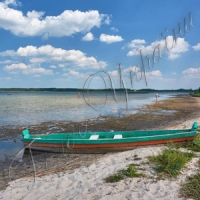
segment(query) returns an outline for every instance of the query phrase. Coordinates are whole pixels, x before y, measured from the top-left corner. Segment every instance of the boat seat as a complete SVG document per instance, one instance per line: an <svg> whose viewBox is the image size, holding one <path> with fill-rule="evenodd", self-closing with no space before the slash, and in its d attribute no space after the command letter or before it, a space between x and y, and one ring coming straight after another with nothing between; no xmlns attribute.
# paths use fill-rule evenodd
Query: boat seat
<svg viewBox="0 0 200 200"><path fill-rule="evenodd" d="M99 139L99 135L91 135L89 139L91 140L95 140Z"/></svg>
<svg viewBox="0 0 200 200"><path fill-rule="evenodd" d="M113 139L122 139L122 135L120 134L116 135L115 134Z"/></svg>

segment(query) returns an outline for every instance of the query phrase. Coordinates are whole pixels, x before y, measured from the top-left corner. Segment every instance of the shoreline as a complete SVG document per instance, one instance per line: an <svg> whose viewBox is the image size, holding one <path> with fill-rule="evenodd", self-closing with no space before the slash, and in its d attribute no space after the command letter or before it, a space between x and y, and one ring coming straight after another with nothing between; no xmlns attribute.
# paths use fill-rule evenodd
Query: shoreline
<svg viewBox="0 0 200 200"><path fill-rule="evenodd" d="M103 180L106 174L113 173L122 168L129 163L129 159L131 160L134 154L137 154L144 159L148 156L150 152L156 154L167 145L155 145L157 146L138 147L133 150L120 153L110 153L103 155L68 155L68 159L62 159L64 157L53 154L41 157L41 156L35 155L35 160L38 166L37 170L43 170L40 177L35 179L39 180L35 186L40 192L40 186L42 186L42 192L46 192L45 196L40 197L38 193L37 198L47 198L50 191L49 199L57 198L61 199L67 197L68 193L72 196L70 198L81 199L95 198L100 199L116 199L120 194L122 199L128 195L135 200L128 191L127 185L131 184L132 185L136 184L135 179L122 181L115 184L105 183ZM200 109L200 99L189 97L186 101L184 96L178 96L163 101L156 104L145 105L142 109L143 114L137 116L138 122L136 125L144 124L144 120L140 121L141 117L145 117L146 126L144 126L140 129L159 129L160 126L163 129L167 129L190 128L195 120L200 124L200 117L198 113ZM0 198L4 199L4 194L6 198L18 199L25 194L24 199L33 198L37 199L33 196L31 196L34 192L34 187L31 193L30 192L25 185L34 180L33 179L33 169L26 170L26 176L25 181L20 180L20 175L17 175L12 182L9 182L10 185L4 190L0 191ZM109 117L98 123L98 127L109 125L108 128L117 127L119 121L122 130L125 125L124 121L134 120L135 116L131 115L124 118L118 119L114 119ZM165 187L172 188L174 183L176 186L173 195L177 196L177 191L179 186L177 182L170 183L165 181L156 183L152 186L149 181L149 187L157 188L161 188ZM46 176L44 172L47 159L51 166L54 162L65 166L53 171L50 171ZM57 186L56 188L50 184L52 178L56 178L56 181L63 185L57 193ZM146 192L144 196L139 196L142 191L138 191L137 193L139 199L146 199L149 194L148 199L153 199L153 196ZM13 170L18 169L20 171L22 166L30 168L31 164L29 157L29 164L28 162L19 166ZM162 110L172 110L178 105L177 112L163 114ZM108 196L103 192L103 196L94 189L94 186L102 191L105 189L110 195ZM145 169L148 173L152 173L150 168L146 165ZM150 180L136 179L144 185L144 182ZM122 184L126 192L119 191ZM65 182L69 181L69 176L74 182L70 180L71 186ZM14 188L18 183L23 184L18 188ZM32 178L28 178L27 173L31 174ZM168 192L167 199L172 197ZM91 175L97 178L95 179L90 179ZM128 126L128 128L136 127L134 123L133 126ZM47 189L48 187L52 188L53 192ZM160 120L156 121L160 117L162 122L159 124ZM48 185L46 189L41 185ZM173 120L173 119L178 116L178 120ZM3 186L1 181L0 179L0 186ZM154 117L149 119L149 115ZM148 123L150 119L153 123ZM65 129L70 128L65 125ZM111 187L115 192L111 192ZM124 160L119 163L117 162L120 160ZM4 189L6 186L4 180ZM91 190L86 192L87 188ZM193 165L194 164L190 164L192 169ZM5 174L9 172L5 170ZM83 197L79 195L83 193ZM77 176L78 173L81 177ZM80 177L84 179L82 181ZM115 121L111 124L110 122ZM42 157L43 161L40 160ZM77 197L76 193L79 194ZM165 120L170 118L170 120Z"/></svg>

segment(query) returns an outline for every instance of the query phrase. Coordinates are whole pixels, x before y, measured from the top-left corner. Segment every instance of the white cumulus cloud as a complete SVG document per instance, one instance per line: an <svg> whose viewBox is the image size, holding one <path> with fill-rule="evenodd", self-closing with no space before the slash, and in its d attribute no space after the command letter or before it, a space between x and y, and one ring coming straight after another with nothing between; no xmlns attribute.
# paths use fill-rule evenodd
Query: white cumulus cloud
<svg viewBox="0 0 200 200"><path fill-rule="evenodd" d="M108 44L116 42L120 42L124 40L121 36L115 35L111 35L101 34L100 37L100 41L103 42L108 43Z"/></svg>
<svg viewBox="0 0 200 200"><path fill-rule="evenodd" d="M12 74L16 74L22 72L20 73L27 74L36 74L49 75L53 75L53 71L52 70L48 70L44 68L33 66L35 65L27 65L23 63L17 63L19 64L14 64L5 66L4 69L6 71L7 71Z"/></svg>
<svg viewBox="0 0 200 200"><path fill-rule="evenodd" d="M13 64L5 66L5 68L4 69L8 71L17 70L25 70L29 68L28 66L23 63L19 63L17 64Z"/></svg>
<svg viewBox="0 0 200 200"><path fill-rule="evenodd" d="M163 53L165 45L165 40L162 40L153 42L149 45L145 46L145 40L141 39L134 39L136 40L132 40L127 46L131 49L128 53L127 56L132 56L139 55L141 49L142 55L147 56L147 55L149 56L153 55L154 49L159 45L161 52L162 53ZM176 44L174 44L172 49L169 51L168 52L168 59L169 59L173 60L178 58L182 55L180 54L186 52L189 50L189 46L188 42L185 41L184 38L177 38L177 40ZM167 39L168 48L170 49L173 42L172 37L173 36L168 36ZM158 53L156 53L157 56ZM157 50L155 51L158 52ZM166 51L167 53L167 50Z"/></svg>
<svg viewBox="0 0 200 200"><path fill-rule="evenodd" d="M51 64L60 66L65 67L74 67L84 69L102 69L106 67L107 63L103 61L98 61L93 57L87 57L86 54L78 50L67 50L60 48L56 48L50 45L47 45L38 47L29 45L29 46L24 47L20 47L17 51L10 50L6 51L0 53L0 56L4 57L6 56L13 57L20 60L25 59L25 60L29 59L30 63L36 64L49 63L51 62Z"/></svg>
<svg viewBox="0 0 200 200"><path fill-rule="evenodd" d="M149 75L153 77L162 77L162 75L161 71L157 70L150 72L148 72L148 76Z"/></svg>
<svg viewBox="0 0 200 200"><path fill-rule="evenodd" d="M84 74L74 70L68 70L68 72L63 74L63 76L64 76L70 79L79 78L87 79L86 78L88 77L87 73L84 73Z"/></svg>
<svg viewBox="0 0 200 200"><path fill-rule="evenodd" d="M51 69L55 69L58 68L54 65L51 65L50 67Z"/></svg>
<svg viewBox="0 0 200 200"><path fill-rule="evenodd" d="M189 79L193 80L191 79L199 79L200 75L200 68L189 68L185 70L181 73L185 76L183 78Z"/></svg>
<svg viewBox="0 0 200 200"><path fill-rule="evenodd" d="M200 43L198 43L198 44L192 47L195 51L199 51L200 49Z"/></svg>
<svg viewBox="0 0 200 200"><path fill-rule="evenodd" d="M112 77L116 77L117 76L118 78L119 75L118 70L114 70L112 71L108 71L108 74Z"/></svg>
<svg viewBox="0 0 200 200"><path fill-rule="evenodd" d="M84 12L77 10L74 11L70 10L64 10L60 15L54 16L45 16L45 13L42 11L34 11L36 10L29 11L25 14L21 11L9 7L10 4L17 5L17 1L11 0L7 0L4 2L0 2L0 28L7 30L18 36L42 36L44 40L49 38L47 37L55 37L70 36L79 32L89 32L92 28L101 26L101 24L110 24L110 17L105 14L101 14L96 10L92 10Z"/></svg>
<svg viewBox="0 0 200 200"><path fill-rule="evenodd" d="M15 0L5 0L4 3L6 5L10 5L17 6L22 4L18 1L16 0Z"/></svg>
<svg viewBox="0 0 200 200"><path fill-rule="evenodd" d="M180 57L180 55L176 53L169 53L168 57L171 61L172 60L176 59Z"/></svg>
<svg viewBox="0 0 200 200"><path fill-rule="evenodd" d="M90 41L94 40L94 37L92 33L90 32L86 34L82 39L84 41Z"/></svg>

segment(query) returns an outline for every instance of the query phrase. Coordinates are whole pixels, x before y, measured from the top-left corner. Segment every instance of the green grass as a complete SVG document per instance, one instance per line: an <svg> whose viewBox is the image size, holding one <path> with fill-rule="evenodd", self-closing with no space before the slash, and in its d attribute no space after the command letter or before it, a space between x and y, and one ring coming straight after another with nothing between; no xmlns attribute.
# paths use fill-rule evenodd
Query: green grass
<svg viewBox="0 0 200 200"><path fill-rule="evenodd" d="M194 140L191 145L186 148L193 151L195 151L200 152L200 135L198 135Z"/></svg>
<svg viewBox="0 0 200 200"><path fill-rule="evenodd" d="M196 97L200 97L200 92L193 92L195 93L190 93L191 96Z"/></svg>
<svg viewBox="0 0 200 200"><path fill-rule="evenodd" d="M187 177L186 182L181 185L180 193L182 197L188 198L192 198L196 200L200 200L200 172L192 176ZM200 167L200 158L198 161L199 169Z"/></svg>
<svg viewBox="0 0 200 200"><path fill-rule="evenodd" d="M126 169L121 170L121 174L127 177L133 178L134 177L138 177L145 176L141 173L138 173L134 165L135 164L130 164L128 168L125 170Z"/></svg>
<svg viewBox="0 0 200 200"><path fill-rule="evenodd" d="M133 159L135 160L141 160L142 158L137 157L135 158Z"/></svg>
<svg viewBox="0 0 200 200"><path fill-rule="evenodd" d="M200 173L194 175L193 176L187 177L186 183L183 184L181 188L181 192L180 190L181 196L182 196L186 198L192 198L198 200L200 200Z"/></svg>
<svg viewBox="0 0 200 200"><path fill-rule="evenodd" d="M177 148L177 149L181 147L184 148L185 148L192 151L199 152L200 152L200 136L199 133L193 141L188 141L183 143L177 144L176 143L175 148Z"/></svg>
<svg viewBox="0 0 200 200"><path fill-rule="evenodd" d="M128 168L127 169L123 169L119 171L117 172L119 173L109 176L106 178L105 179L106 182L109 183L117 182L124 179L128 177L131 178L138 177L142 177L145 175L141 173L138 173L136 168L135 167L135 166L139 166L139 164L130 164Z"/></svg>
<svg viewBox="0 0 200 200"><path fill-rule="evenodd" d="M137 154L134 155L134 160L141 160L143 158L139 158Z"/></svg>
<svg viewBox="0 0 200 200"><path fill-rule="evenodd" d="M124 179L124 176L121 174L115 174L110 176L109 175L106 179L105 177L105 180L107 183L119 182L119 181Z"/></svg>
<svg viewBox="0 0 200 200"><path fill-rule="evenodd" d="M135 167L137 166L140 166L140 164L132 163L134 164L130 164Z"/></svg>
<svg viewBox="0 0 200 200"><path fill-rule="evenodd" d="M194 157L197 156L192 152L182 152L179 150L174 148L173 144L169 144L168 148L164 149L160 154L156 156L152 156L148 157L148 158L150 162L155 164L155 168L158 173L160 173L165 176L170 177L177 177L180 173L180 171L184 165Z"/></svg>

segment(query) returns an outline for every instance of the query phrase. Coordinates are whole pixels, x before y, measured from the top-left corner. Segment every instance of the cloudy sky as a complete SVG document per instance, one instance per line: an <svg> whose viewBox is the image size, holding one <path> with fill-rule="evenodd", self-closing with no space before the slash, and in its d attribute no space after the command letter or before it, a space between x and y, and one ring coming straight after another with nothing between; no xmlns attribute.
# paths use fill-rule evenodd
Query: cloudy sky
<svg viewBox="0 0 200 200"><path fill-rule="evenodd" d="M89 75L97 73L93 78L88 81L91 88L103 88L106 82L106 87L110 87L109 76L112 80L115 88L120 87L119 68L119 63L121 63L121 73L125 87L136 89L146 88L163 89L175 89L180 88L195 89L200 87L200 0L168 0L164 1L156 0L152 1L138 0L112 0L108 1L104 0L70 0L66 1L62 0L50 0L46 1L36 0L6 0L0 2L0 87L37 87L78 88L82 88ZM132 84L131 86L130 73L132 76Z"/></svg>

